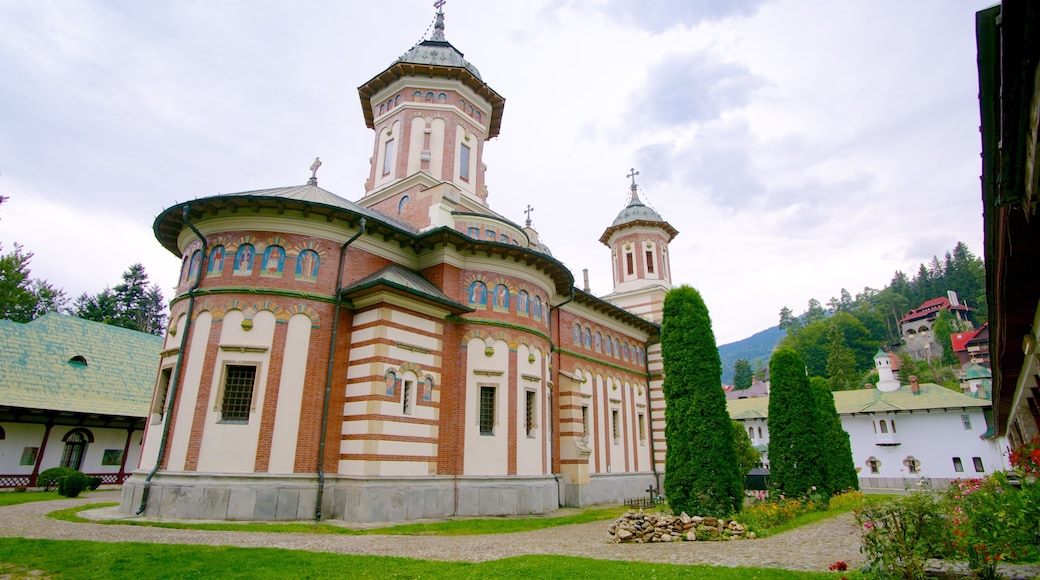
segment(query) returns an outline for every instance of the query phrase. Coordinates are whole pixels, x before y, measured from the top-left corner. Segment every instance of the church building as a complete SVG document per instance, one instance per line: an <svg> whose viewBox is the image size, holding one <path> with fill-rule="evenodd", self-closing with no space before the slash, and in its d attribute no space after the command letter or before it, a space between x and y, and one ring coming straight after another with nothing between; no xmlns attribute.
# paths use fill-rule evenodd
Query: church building
<svg viewBox="0 0 1040 580"><path fill-rule="evenodd" d="M158 365L139 466L123 487L120 511L158 517L245 520L335 519L360 522L475 515L528 514L644 496L649 486L661 490L666 447L659 338L663 297L671 287L669 244L678 232L640 199L633 170L629 201L601 236L613 268L614 291L602 298L576 287L573 274L543 246L529 219L523 227L490 209L483 148L500 131L505 101L445 37L443 12L438 10L432 34L358 88L365 122L373 132L371 167L363 192L346 198L318 187L318 159L306 184L200 198L169 207L156 218L153 229L160 244L184 260Z"/></svg>

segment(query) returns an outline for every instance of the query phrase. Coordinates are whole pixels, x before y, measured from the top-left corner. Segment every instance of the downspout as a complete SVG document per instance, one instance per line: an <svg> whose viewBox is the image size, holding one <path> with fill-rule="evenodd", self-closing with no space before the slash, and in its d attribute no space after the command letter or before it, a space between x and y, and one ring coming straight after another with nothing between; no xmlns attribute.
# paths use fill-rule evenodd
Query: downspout
<svg viewBox="0 0 1040 580"><path fill-rule="evenodd" d="M550 363L552 354L555 350L555 344L553 343L552 320L551 311L556 310L573 301L575 295L573 285L571 286L569 298L563 302L555 306L550 306L549 326L550 350ZM563 501L560 499L561 495L561 486L558 474L554 470L553 475L557 488L558 507L563 507ZM558 390L554 399L558 405L560 396ZM553 414L558 422L559 420L559 412ZM558 379L554 384L559 385ZM557 373L560 371L557 364ZM557 433L560 431L557 428Z"/></svg>
<svg viewBox="0 0 1040 580"><path fill-rule="evenodd" d="M326 436L333 371L340 310L342 302L341 293L346 249L366 231L366 219L362 216L359 222L359 231L345 242L341 246L337 279L336 284L336 300L333 316L332 331L329 350L326 382L325 386L317 463L318 485L314 521L320 521L322 517L322 507L325 479L323 466L326 442Z"/></svg>
<svg viewBox="0 0 1040 580"><path fill-rule="evenodd" d="M661 493L660 475L657 469L656 456L654 445L653 416L653 412L650 392L651 374L649 368L649 356L644 356L644 364L647 382L646 389L647 419L648 423L647 428L650 446L650 462L654 476L655 486L659 496Z"/></svg>
<svg viewBox="0 0 1040 580"><path fill-rule="evenodd" d="M202 243L199 272L195 281L188 291L189 301L186 312L186 317L178 351L177 359L167 395L167 408L165 412L165 420L156 461L154 466L145 478L141 502L135 515L141 515L145 511L152 479L159 469L164 458L171 425L173 407L181 377L181 371L195 303L195 293L201 284L207 268L208 255L207 250L207 240L189 219L189 204L185 203L182 209L182 219Z"/></svg>

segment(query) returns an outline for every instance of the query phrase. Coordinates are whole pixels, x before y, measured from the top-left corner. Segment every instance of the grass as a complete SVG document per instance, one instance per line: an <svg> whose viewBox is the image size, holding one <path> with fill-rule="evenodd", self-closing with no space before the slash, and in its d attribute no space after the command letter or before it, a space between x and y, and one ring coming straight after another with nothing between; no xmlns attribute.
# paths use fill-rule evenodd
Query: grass
<svg viewBox="0 0 1040 580"><path fill-rule="evenodd" d="M662 579L697 578L729 580L837 579L837 574L796 572L775 569L696 566L610 561L560 556L524 556L479 563L429 561L391 557L345 555L265 548L249 548L131 543L108 543L0 538L0 572L14 578L39 578L38 574L60 578L119 580L205 578L209 577L262 579L403 578L426 578L567 579L629 577ZM860 578L858 573L845 573L846 578Z"/></svg>
<svg viewBox="0 0 1040 580"><path fill-rule="evenodd" d="M6 492L0 493L0 507L40 501L47 501L65 499L71 499L58 495L56 491L48 492Z"/></svg>
<svg viewBox="0 0 1040 580"><path fill-rule="evenodd" d="M551 527L617 519L626 509L620 507L591 509L575 514L557 517L460 519L438 522L408 524L360 530L322 523L258 523L254 522L232 523L200 523L165 521L160 522L128 519L94 521L82 518L77 514L86 510L117 505L112 502L82 505L51 512L48 517L65 521L114 525L126 525L195 530L333 534L356 535L432 535L451 536L501 534L537 530Z"/></svg>

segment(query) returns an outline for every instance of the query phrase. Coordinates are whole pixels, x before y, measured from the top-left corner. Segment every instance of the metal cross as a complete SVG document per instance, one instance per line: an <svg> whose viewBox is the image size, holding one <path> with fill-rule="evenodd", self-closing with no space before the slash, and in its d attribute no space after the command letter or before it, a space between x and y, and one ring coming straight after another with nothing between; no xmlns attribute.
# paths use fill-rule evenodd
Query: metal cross
<svg viewBox="0 0 1040 580"><path fill-rule="evenodd" d="M438 11L442 8L446 1L447 0L436 0L434 3L434 7L438 9Z"/></svg>
<svg viewBox="0 0 1040 580"><path fill-rule="evenodd" d="M312 172L312 179L316 179L316 173L318 169L322 164L319 157L316 157L310 168Z"/></svg>
<svg viewBox="0 0 1040 580"><path fill-rule="evenodd" d="M633 168L630 168L630 173L626 176L632 179L632 186L635 187L636 185L635 180L635 176L639 175L639 172L637 171Z"/></svg>
<svg viewBox="0 0 1040 580"><path fill-rule="evenodd" d="M531 227L531 219L530 215L534 210L528 203L526 210L523 211L526 215L526 227Z"/></svg>

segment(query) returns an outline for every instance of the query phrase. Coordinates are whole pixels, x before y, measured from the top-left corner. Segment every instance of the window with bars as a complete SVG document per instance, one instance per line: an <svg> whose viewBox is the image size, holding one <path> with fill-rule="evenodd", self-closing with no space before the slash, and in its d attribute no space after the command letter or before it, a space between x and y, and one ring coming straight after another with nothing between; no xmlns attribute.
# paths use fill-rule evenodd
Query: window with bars
<svg viewBox="0 0 1040 580"><path fill-rule="evenodd" d="M589 431L588 406L584 404L581 408L582 436L587 436Z"/></svg>
<svg viewBox="0 0 1040 580"><path fill-rule="evenodd" d="M535 391L529 390L526 392L525 425L527 436L531 438L535 437L536 423L536 395Z"/></svg>
<svg viewBox="0 0 1040 580"><path fill-rule="evenodd" d="M403 383L403 389L402 410L403 414L408 415L412 414L412 398L414 391L414 382L410 380L405 380Z"/></svg>
<svg viewBox="0 0 1040 580"><path fill-rule="evenodd" d="M221 409L221 420L227 422L248 422L252 404L252 399L255 382L257 367L253 365L226 365L225 370L224 388Z"/></svg>
<svg viewBox="0 0 1040 580"><path fill-rule="evenodd" d="M496 387L490 386L480 386L479 411L479 431L481 435L494 435L495 413L495 403Z"/></svg>
<svg viewBox="0 0 1040 580"><path fill-rule="evenodd" d="M640 412L637 416L638 428L638 434L641 446L646 444L646 432L644 418L644 414Z"/></svg>
<svg viewBox="0 0 1040 580"><path fill-rule="evenodd" d="M612 434L615 446L616 445L620 444L620 438L621 434L619 413L618 410L612 410Z"/></svg>

